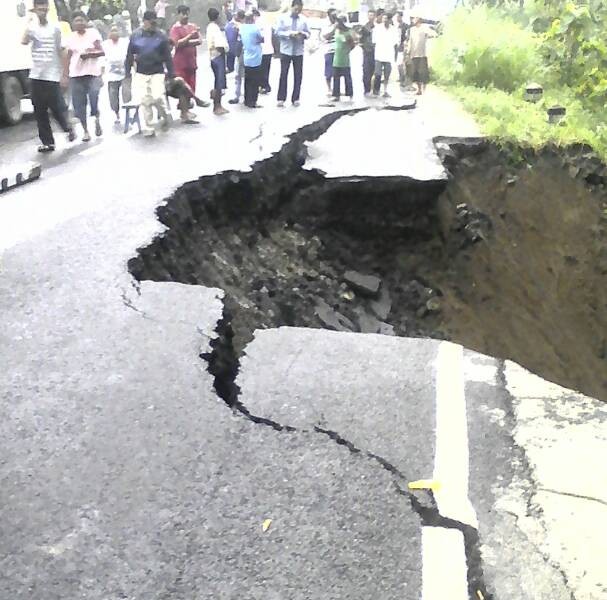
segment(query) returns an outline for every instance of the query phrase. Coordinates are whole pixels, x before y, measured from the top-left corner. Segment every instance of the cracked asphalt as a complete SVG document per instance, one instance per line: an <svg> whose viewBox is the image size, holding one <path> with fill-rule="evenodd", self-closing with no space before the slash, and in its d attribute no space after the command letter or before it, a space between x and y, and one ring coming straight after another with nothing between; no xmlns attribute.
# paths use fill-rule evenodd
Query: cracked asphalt
<svg viewBox="0 0 607 600"><path fill-rule="evenodd" d="M415 599L423 597L424 554L421 519L404 493L406 481L432 477L435 447L435 363L439 342L288 328L258 332L240 365L240 401L254 414L297 429L281 432L234 412L218 397L200 354L208 353L222 310L222 290L171 283L134 282L126 263L161 230L153 210L181 183L228 169L244 170L281 147L287 134L335 109L304 101L301 109L259 111L254 117L239 109L219 124L208 116L193 130L178 126L156 140L115 138L90 153L58 156L40 181L0 196L0 360L0 598L13 600L116 599ZM464 372L470 457L470 498L477 513L486 598L597 599L601 583L579 574L573 558L546 541L564 533L540 514L537 473L541 473L541 441L527 455L525 427L537 414L520 419L521 408L501 362L466 350ZM421 106L411 117L422 131L428 114ZM433 506L429 493L415 492L423 505ZM551 407L561 416L560 396L553 394ZM404 476L399 478L370 454L393 466ZM273 520L267 532L261 529L265 519ZM602 415L605 410L586 399Z"/></svg>

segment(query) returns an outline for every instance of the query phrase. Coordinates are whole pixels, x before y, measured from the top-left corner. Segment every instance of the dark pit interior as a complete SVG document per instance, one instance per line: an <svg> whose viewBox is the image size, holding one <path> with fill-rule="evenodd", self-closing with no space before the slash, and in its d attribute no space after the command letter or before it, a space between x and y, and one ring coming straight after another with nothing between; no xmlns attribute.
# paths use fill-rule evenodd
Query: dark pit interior
<svg viewBox="0 0 607 600"><path fill-rule="evenodd" d="M404 336L425 336L452 340L495 357L512 359L545 378L601 399L607 399L607 309L606 291L607 259L605 197L601 168L586 147L567 151L549 149L516 157L485 143L470 144L451 140L439 143L440 153L451 173L449 182L417 182L402 178L370 178L357 181L324 179L320 173L304 171L305 142L319 136L338 116L332 115L297 132L278 154L253 166L251 173L225 172L183 185L157 212L167 229L128 264L135 278L219 287L225 291L225 315L219 331L223 365L215 366L215 375L224 379L217 389L227 401L237 393L232 385L239 359L255 330L286 325Z"/></svg>

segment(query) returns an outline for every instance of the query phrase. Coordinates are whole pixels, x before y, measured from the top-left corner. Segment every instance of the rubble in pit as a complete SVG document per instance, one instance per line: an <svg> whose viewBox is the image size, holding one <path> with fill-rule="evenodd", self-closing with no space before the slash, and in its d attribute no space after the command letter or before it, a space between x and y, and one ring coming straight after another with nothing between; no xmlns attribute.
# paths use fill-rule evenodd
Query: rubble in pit
<svg viewBox="0 0 607 600"><path fill-rule="evenodd" d="M137 279L167 280L218 287L225 290L232 351L238 357L257 329L287 325L369 333L449 339L486 354L514 360L544 377L596 397L606 399L607 309L604 298L607 259L604 203L607 169L601 166L592 171L594 163L583 147L570 154L550 149L511 154L482 141L439 140L436 147L451 175L450 182L417 182L402 178L368 178L355 181L324 179L319 172L301 170L305 157L305 142L321 132L321 126L295 137L276 156L255 165L250 173L226 172L184 185L157 213L168 229L128 264Z"/></svg>

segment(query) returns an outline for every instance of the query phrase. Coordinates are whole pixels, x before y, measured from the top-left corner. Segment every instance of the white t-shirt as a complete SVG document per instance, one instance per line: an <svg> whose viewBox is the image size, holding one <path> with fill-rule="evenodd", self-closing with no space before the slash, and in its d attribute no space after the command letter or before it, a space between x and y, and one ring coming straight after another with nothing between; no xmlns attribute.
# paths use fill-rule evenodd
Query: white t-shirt
<svg viewBox="0 0 607 600"><path fill-rule="evenodd" d="M45 25L38 24L29 28L27 32L28 38L31 42L32 63L32 67L30 71L30 79L55 82L60 82L63 71L62 54L61 32L58 26L54 24L48 23Z"/></svg>
<svg viewBox="0 0 607 600"><path fill-rule="evenodd" d="M107 81L122 81L125 77L125 63L129 41L125 38L119 38L116 43L110 39L105 40L102 44L103 49L105 53L106 77Z"/></svg>
<svg viewBox="0 0 607 600"><path fill-rule="evenodd" d="M221 54L215 49L222 48L227 51L228 45L224 32L220 28L217 23L212 22L207 26L206 35L209 52L211 58L215 58Z"/></svg>
<svg viewBox="0 0 607 600"><path fill-rule="evenodd" d="M387 29L383 23L373 28L372 40L375 45L375 60L379 62L393 62L395 58L395 46L400 45L400 30L391 24Z"/></svg>

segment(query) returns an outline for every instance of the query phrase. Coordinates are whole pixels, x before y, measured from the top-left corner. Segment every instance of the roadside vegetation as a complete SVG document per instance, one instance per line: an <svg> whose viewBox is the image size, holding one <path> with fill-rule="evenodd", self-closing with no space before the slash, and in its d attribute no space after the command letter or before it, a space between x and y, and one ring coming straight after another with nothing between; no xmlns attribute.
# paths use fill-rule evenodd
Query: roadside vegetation
<svg viewBox="0 0 607 600"><path fill-rule="evenodd" d="M445 21L443 34L434 44L431 59L436 80L460 100L468 111L475 116L485 133L499 142L516 142L536 148L550 142L562 145L579 142L589 144L603 159L607 161L607 44L607 3L597 0L572 3L559 0L535 0L521 7L519 3L502 2L498 7L481 4L467 8L459 8ZM544 91L541 101L535 103L525 102L525 89L529 83L541 84ZM546 110L554 105L566 108L566 117L559 124L549 124Z"/></svg>

